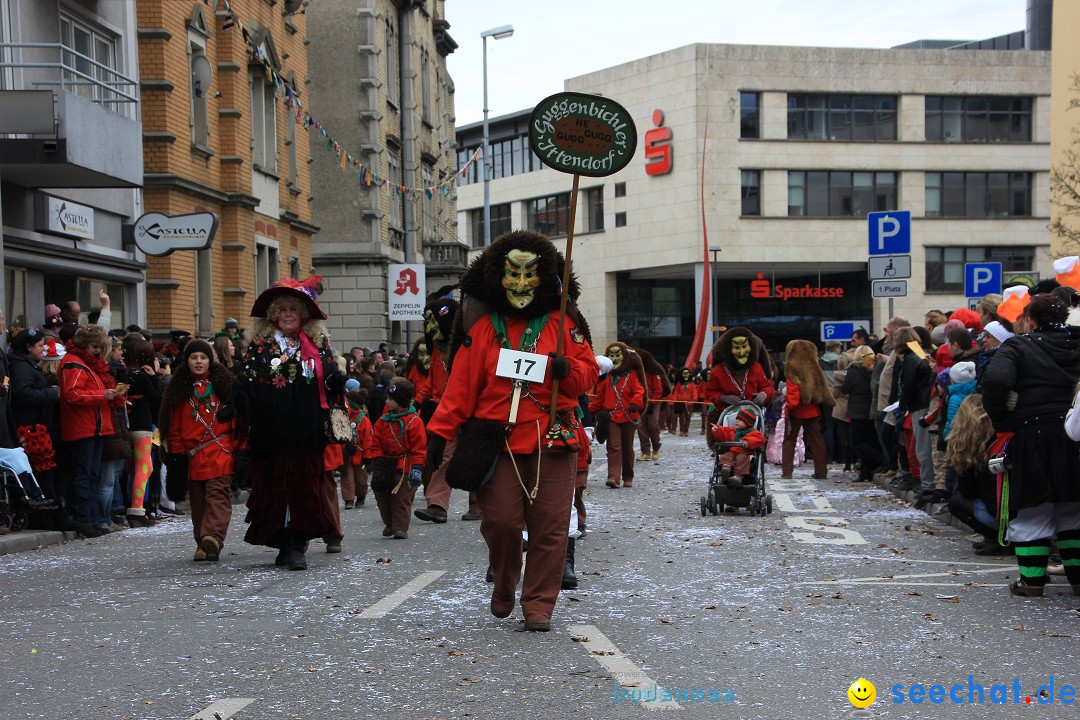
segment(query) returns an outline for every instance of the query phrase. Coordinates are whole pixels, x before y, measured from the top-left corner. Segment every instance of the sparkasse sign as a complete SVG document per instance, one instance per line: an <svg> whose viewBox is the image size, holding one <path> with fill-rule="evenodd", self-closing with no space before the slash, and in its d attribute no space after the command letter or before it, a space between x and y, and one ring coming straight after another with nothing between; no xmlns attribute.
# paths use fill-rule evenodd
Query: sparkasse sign
<svg viewBox="0 0 1080 720"><path fill-rule="evenodd" d="M170 217L161 213L151 212L141 216L134 224L134 239L138 248L147 255L156 256L166 256L177 250L204 250L211 246L218 223L218 217L212 212L203 212Z"/></svg>

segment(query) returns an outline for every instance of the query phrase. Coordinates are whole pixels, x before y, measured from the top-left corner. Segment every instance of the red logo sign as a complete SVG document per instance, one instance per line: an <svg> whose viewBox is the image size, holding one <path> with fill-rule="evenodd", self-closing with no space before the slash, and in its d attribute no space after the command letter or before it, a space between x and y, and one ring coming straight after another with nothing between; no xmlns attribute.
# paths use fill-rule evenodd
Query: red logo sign
<svg viewBox="0 0 1080 720"><path fill-rule="evenodd" d="M412 269L408 268L401 271L397 280L396 287L393 292L398 295L404 295L410 293L414 295L420 294L418 286L416 273Z"/></svg>
<svg viewBox="0 0 1080 720"><path fill-rule="evenodd" d="M651 175L661 175L669 173L672 167L672 149L669 143L672 137L671 129L663 126L663 112L659 109L655 109L653 115L653 122L656 127L646 132L645 137L646 174Z"/></svg>
<svg viewBox="0 0 1080 720"><path fill-rule="evenodd" d="M758 272L757 279L751 281L751 297L761 299L777 298L786 301L792 299L817 299L844 298L844 287L829 287L813 286L809 284L793 287L785 286L779 283L774 285L768 280L764 278L764 273Z"/></svg>

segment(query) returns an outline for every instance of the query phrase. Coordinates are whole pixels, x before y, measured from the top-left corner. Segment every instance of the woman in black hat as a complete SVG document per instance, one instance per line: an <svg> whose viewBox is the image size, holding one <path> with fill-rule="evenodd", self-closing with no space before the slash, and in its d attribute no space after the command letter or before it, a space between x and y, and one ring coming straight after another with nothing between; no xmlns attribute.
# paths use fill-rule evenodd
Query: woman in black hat
<svg viewBox="0 0 1080 720"><path fill-rule="evenodd" d="M327 396L342 393L345 379L337 369L322 320L327 318L315 300L319 276L312 276L302 283L285 277L259 295L250 314L256 320L246 358L231 399L222 411L225 420L237 413L240 431L249 443L251 488L248 504L246 543L279 548L276 564L294 570L306 569L305 546L308 540L336 532L337 525L324 496L323 450L327 441L324 428L328 412Z"/></svg>

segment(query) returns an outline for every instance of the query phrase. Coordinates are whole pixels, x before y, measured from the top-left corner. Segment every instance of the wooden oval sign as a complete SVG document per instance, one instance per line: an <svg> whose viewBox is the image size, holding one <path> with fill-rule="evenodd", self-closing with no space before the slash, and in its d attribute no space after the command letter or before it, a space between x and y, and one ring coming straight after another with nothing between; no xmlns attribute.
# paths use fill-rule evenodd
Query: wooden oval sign
<svg viewBox="0 0 1080 720"><path fill-rule="evenodd" d="M545 165L562 172L597 177L611 175L625 167L633 157L637 143L636 127L628 112L621 105L601 96L576 93L558 93L547 98L537 105L530 118L529 136L531 149Z"/></svg>

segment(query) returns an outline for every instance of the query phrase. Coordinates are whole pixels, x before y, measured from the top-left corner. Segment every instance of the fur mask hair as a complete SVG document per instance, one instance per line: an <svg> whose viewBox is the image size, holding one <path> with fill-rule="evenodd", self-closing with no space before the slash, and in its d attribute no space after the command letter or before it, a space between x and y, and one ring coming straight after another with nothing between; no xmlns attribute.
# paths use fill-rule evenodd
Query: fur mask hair
<svg viewBox="0 0 1080 720"><path fill-rule="evenodd" d="M817 347L813 342L802 340L793 340L786 345L785 374L788 379L793 380L799 385L801 402L804 404L834 406L835 402L820 364Z"/></svg>
<svg viewBox="0 0 1080 720"><path fill-rule="evenodd" d="M425 316L429 311L433 313L435 317L444 341L448 341L451 337L454 320L459 308L459 302L451 298L441 298L428 303L424 309ZM434 348L434 340L425 328L425 338L430 353Z"/></svg>
<svg viewBox="0 0 1080 720"><path fill-rule="evenodd" d="M474 261L462 276L459 285L463 298L467 296L480 300L491 309L508 316L515 315L533 318L558 309L560 304L560 290L564 265L564 257L546 237L530 231L512 231L499 237ZM535 292L534 299L521 311L508 303L503 283L506 256L512 249L533 253L539 256L538 271L540 283ZM571 273L568 300L576 301L580 294L580 286L575 276Z"/></svg>
<svg viewBox="0 0 1080 720"><path fill-rule="evenodd" d="M645 372L649 375L656 375L660 377L662 388L662 395L665 396L671 392L671 383L667 373L661 364L655 358L652 353L644 349L639 349L638 353L642 361Z"/></svg>
<svg viewBox="0 0 1080 720"><path fill-rule="evenodd" d="M613 342L605 346L604 353L606 356L609 349L613 347L618 347L622 350L623 356L623 361L617 371L613 369L612 373L618 375L622 375L631 370L636 374L643 387L647 388L647 381L643 361L637 351L626 344L622 342Z"/></svg>
<svg viewBox="0 0 1080 720"><path fill-rule="evenodd" d="M765 350L762 341L752 332L748 328L737 326L729 329L723 333L714 346L711 352L713 367L723 364L733 371L739 371L751 367L755 363L759 363L768 379L773 379L775 375L775 369L768 354ZM751 349L749 359L745 365L738 364L732 354L732 340L736 337L745 337L749 339Z"/></svg>
<svg viewBox="0 0 1080 720"><path fill-rule="evenodd" d="M423 376L428 376L429 370L423 367L418 358L419 352L419 346L422 344L426 346L429 355L431 351L431 346L425 337L417 340L412 347L409 357L402 372L403 376L408 376L411 371L415 369Z"/></svg>
<svg viewBox="0 0 1080 720"><path fill-rule="evenodd" d="M160 407L158 424L162 437L167 437L173 409L178 406L186 406L192 395L195 381L185 362L178 362L172 376L163 393ZM235 376L225 366L219 363L211 363L208 378L219 403L223 403L231 397Z"/></svg>

